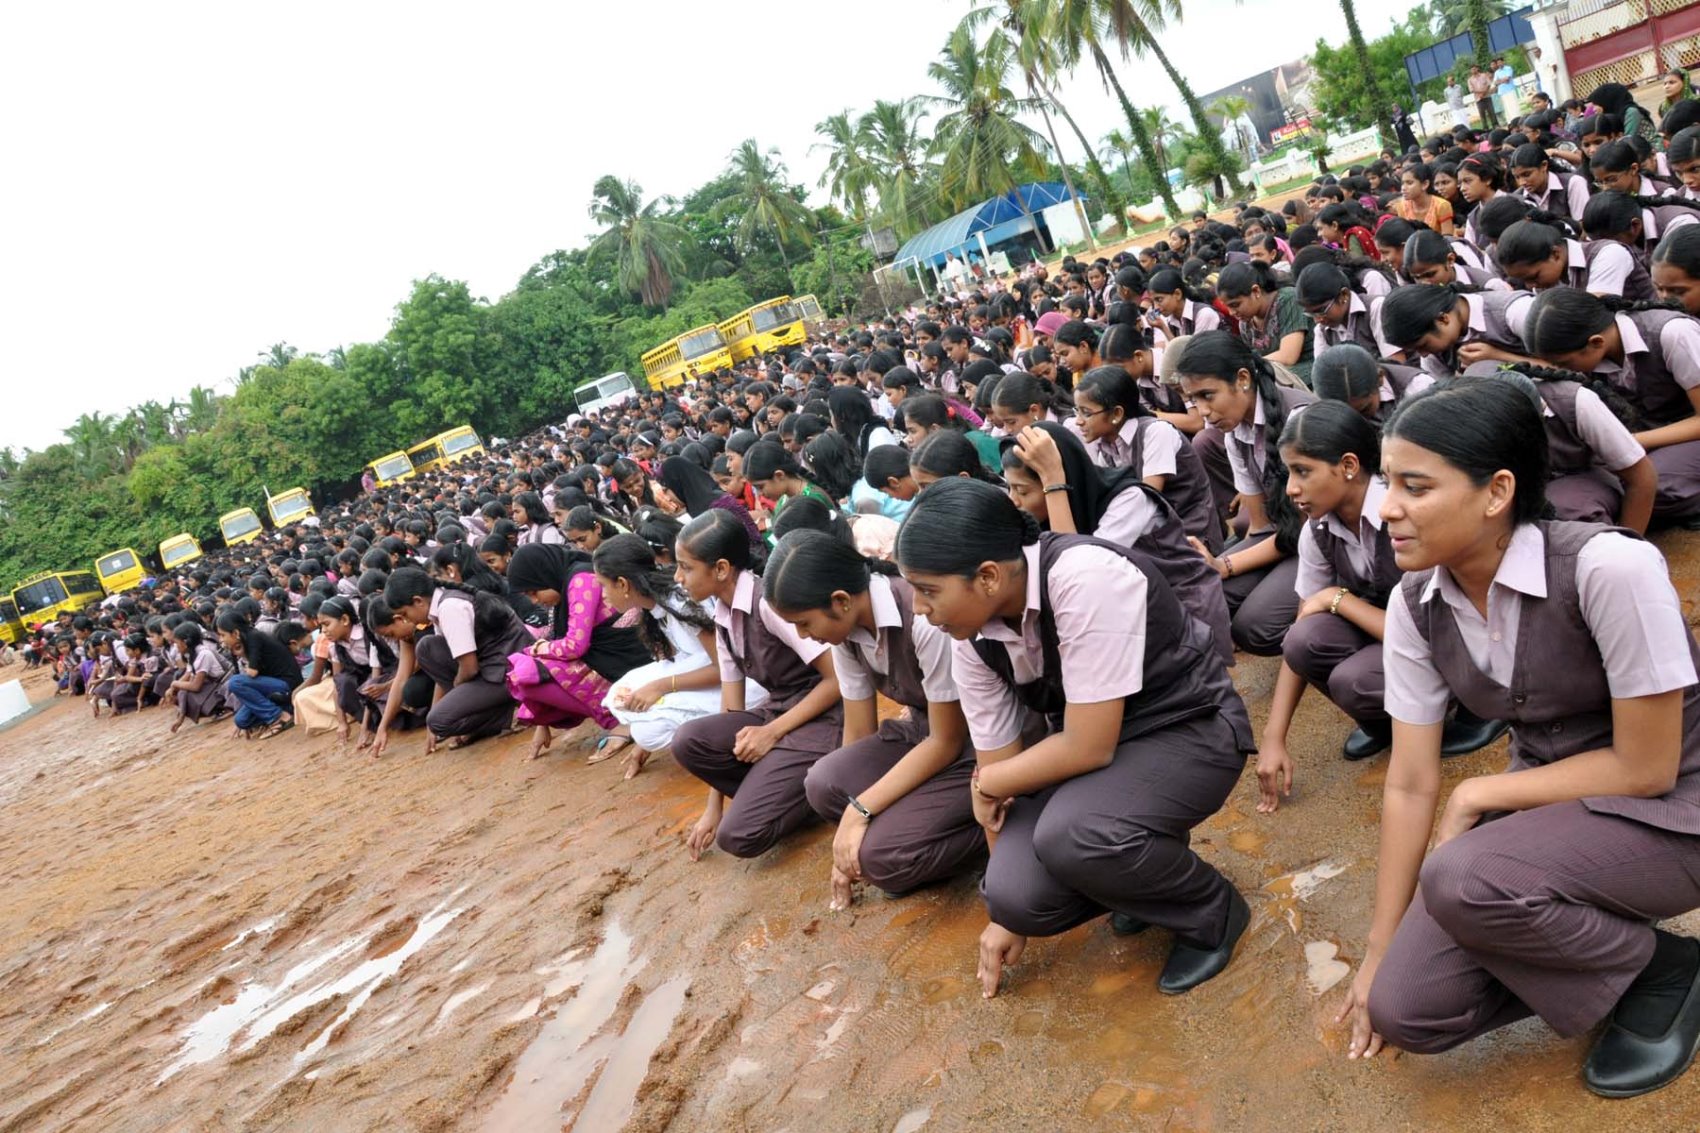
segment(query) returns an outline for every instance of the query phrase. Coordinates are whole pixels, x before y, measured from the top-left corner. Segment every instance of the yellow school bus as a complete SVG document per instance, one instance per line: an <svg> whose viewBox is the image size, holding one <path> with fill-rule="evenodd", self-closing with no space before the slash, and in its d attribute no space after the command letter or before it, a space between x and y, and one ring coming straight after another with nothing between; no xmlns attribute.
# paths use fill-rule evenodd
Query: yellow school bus
<svg viewBox="0 0 1700 1133"><path fill-rule="evenodd" d="M221 515L219 519L219 529L227 546L234 547L257 539L263 531L263 524L256 512L250 508L241 508Z"/></svg>
<svg viewBox="0 0 1700 1133"><path fill-rule="evenodd" d="M135 550L126 547L111 552L95 560L96 574L102 586L109 595L135 586L145 576L146 571L140 557Z"/></svg>
<svg viewBox="0 0 1700 1133"><path fill-rule="evenodd" d="M732 359L720 327L715 324L706 324L668 341L641 356L645 374L651 388L657 390L678 385L689 378L731 368Z"/></svg>
<svg viewBox="0 0 1700 1133"><path fill-rule="evenodd" d="M811 294L793 299L807 332L816 332L826 321L824 314L816 295Z"/></svg>
<svg viewBox="0 0 1700 1133"><path fill-rule="evenodd" d="M462 426L439 434L407 450L407 455L416 473L430 470L463 460L474 459L484 453L482 442L477 433L469 426Z"/></svg>
<svg viewBox="0 0 1700 1133"><path fill-rule="evenodd" d="M800 345L804 339L804 325L800 307L788 296L782 296L756 305L719 324L734 363L788 346Z"/></svg>
<svg viewBox="0 0 1700 1133"><path fill-rule="evenodd" d="M28 633L15 604L10 597L0 597L0 641L18 645L27 638Z"/></svg>
<svg viewBox="0 0 1700 1133"><path fill-rule="evenodd" d="M105 596L95 576L88 572L45 572L26 579L11 591L11 599L20 619L30 625L54 620L63 611L78 613L88 607L97 605Z"/></svg>
<svg viewBox="0 0 1700 1133"><path fill-rule="evenodd" d="M378 487L386 488L413 478L417 474L407 451L397 451L380 457L370 463Z"/></svg>
<svg viewBox="0 0 1700 1133"><path fill-rule="evenodd" d="M294 488L268 497L267 505L274 527L280 528L311 514L313 509L308 492L302 488Z"/></svg>
<svg viewBox="0 0 1700 1133"><path fill-rule="evenodd" d="M166 570L176 569L202 557L203 551L198 541L192 534L183 533L167 539L159 545L159 558Z"/></svg>

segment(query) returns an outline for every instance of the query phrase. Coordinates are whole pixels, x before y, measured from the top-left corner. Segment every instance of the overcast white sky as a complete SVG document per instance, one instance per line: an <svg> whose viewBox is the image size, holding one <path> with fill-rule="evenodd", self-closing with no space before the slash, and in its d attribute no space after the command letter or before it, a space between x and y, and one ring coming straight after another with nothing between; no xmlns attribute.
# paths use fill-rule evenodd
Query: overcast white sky
<svg viewBox="0 0 1700 1133"><path fill-rule="evenodd" d="M469 281L474 293L496 300L543 254L587 240L590 187L605 172L637 180L647 196L684 193L715 175L744 137L779 149L793 176L814 189L825 155L811 151L814 124L835 111L927 91L926 67L968 6L967 0L862 0L838 5L795 0L421 3L305 0L287 5L165 3L8 3L0 14L0 264L0 446L46 448L80 414L180 396L194 384L220 385L278 340L311 352L380 337L412 280L433 272ZM1316 39L1344 40L1338 5L1186 0L1187 21L1164 36L1171 56L1201 94L1307 53ZM1119 110L1094 77L1065 84L1063 97L1092 139L1121 122ZM1135 102L1179 103L1158 67L1134 60L1121 76ZM1358 0L1364 32L1373 38L1410 8L1408 0Z"/></svg>

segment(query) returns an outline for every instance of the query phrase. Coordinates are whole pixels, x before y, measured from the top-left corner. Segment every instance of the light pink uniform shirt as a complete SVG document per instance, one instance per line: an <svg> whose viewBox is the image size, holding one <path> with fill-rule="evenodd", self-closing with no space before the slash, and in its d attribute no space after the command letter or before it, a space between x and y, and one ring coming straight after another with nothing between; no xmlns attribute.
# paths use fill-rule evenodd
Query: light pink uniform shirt
<svg viewBox="0 0 1700 1133"><path fill-rule="evenodd" d="M1576 557L1576 579L1581 612L1599 648L1612 697L1621 699L1653 695L1694 685L1697 676L1689 652L1687 624L1662 555L1653 544L1608 532L1593 537ZM1508 687L1512 681L1520 619L1520 594L1543 599L1547 594L1545 539L1539 527L1527 523L1516 530L1489 589L1487 616L1482 616L1443 567L1437 567L1420 601L1444 601L1451 609L1463 641L1474 663L1493 680ZM1451 691L1434 666L1429 645L1417 631L1401 587L1388 601L1384 655L1386 712L1396 720L1421 726L1444 720ZM1536 664L1576 664L1579 658L1534 659Z"/></svg>
<svg viewBox="0 0 1700 1133"><path fill-rule="evenodd" d="M1106 548L1078 545L1059 554L1049 576L1051 607L1058 638L1062 683L1070 703L1097 703L1131 696L1142 690L1147 583L1143 574L1128 560ZM1020 739L1024 711L1013 690L985 665L969 641L953 641L952 669L974 745L980 751L995 750ZM981 636L1004 645L1010 657L1013 680L1022 685L1037 680L1043 670L1043 650L1039 632L1039 547L1023 548L1027 570L1026 603L1019 630L997 619L983 627Z"/></svg>
<svg viewBox="0 0 1700 1133"><path fill-rule="evenodd" d="M754 573L746 570L740 574L731 603L717 603L714 612L715 621L726 630L727 636L739 654L747 655L747 641L743 622L757 609L767 630L786 644L807 664L811 664L831 647L816 641L803 639L793 625L778 616L757 593L758 580ZM729 652L722 648L718 659L721 681L725 683L740 683L746 678Z"/></svg>
<svg viewBox="0 0 1700 1133"><path fill-rule="evenodd" d="M884 634L870 634L859 626L851 632L850 640L870 653L871 668L856 653L843 646L833 646L834 668L845 701L872 699L876 692L876 676L889 676L891 661ZM954 702L960 699L952 675L951 638L924 618L912 617L911 628L912 644L921 670L923 691L929 701ZM878 630L901 629L901 613L889 579L881 574L870 577L869 594Z"/></svg>

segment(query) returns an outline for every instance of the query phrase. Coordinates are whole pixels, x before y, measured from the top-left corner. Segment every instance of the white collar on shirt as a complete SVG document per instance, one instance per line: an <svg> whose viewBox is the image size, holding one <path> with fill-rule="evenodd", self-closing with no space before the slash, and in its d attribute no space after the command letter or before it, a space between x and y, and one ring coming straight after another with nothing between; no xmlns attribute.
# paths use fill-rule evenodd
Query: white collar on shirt
<svg viewBox="0 0 1700 1133"><path fill-rule="evenodd" d="M1514 533L1490 586L1501 586L1532 597L1546 598L1547 589L1544 536L1536 525L1529 523L1520 525ZM1444 566L1437 566L1420 599L1426 603L1437 591L1454 609L1474 611L1474 606Z"/></svg>
<svg viewBox="0 0 1700 1133"><path fill-rule="evenodd" d="M1352 531L1342 522L1336 513L1330 512L1319 521L1319 525L1326 527L1340 537L1362 543L1362 525L1367 523L1372 531L1380 531L1383 523L1379 508L1386 493L1386 486L1379 475L1370 473L1360 516L1360 531Z"/></svg>
<svg viewBox="0 0 1700 1133"><path fill-rule="evenodd" d="M1035 544L1022 548L1027 572L1025 606L1019 629L1011 629L1003 619L995 618L982 628L980 635L988 639L1017 643L1023 641L1027 632L1038 617L1041 606L1040 581L1040 548Z"/></svg>
<svg viewBox="0 0 1700 1133"><path fill-rule="evenodd" d="M724 604L715 603L713 611L714 618L719 624L729 627L733 624L732 611L736 610L748 615L754 611L756 602L756 577L753 572L746 570L740 573L731 601Z"/></svg>
<svg viewBox="0 0 1700 1133"><path fill-rule="evenodd" d="M1254 385L1254 399L1255 409L1253 419L1249 424L1243 421L1232 430L1232 434L1240 440L1250 443L1255 443L1257 439L1257 430L1263 428L1266 424L1266 416L1261 396Z"/></svg>
<svg viewBox="0 0 1700 1133"><path fill-rule="evenodd" d="M1614 316L1614 322L1619 333L1626 362L1632 355L1648 353L1650 349L1639 329L1627 314L1619 313ZM1597 373L1619 373L1624 365L1606 358L1595 368Z"/></svg>
<svg viewBox="0 0 1700 1133"><path fill-rule="evenodd" d="M876 574L870 577L868 591L877 633L870 633L858 624L850 633L848 640L869 648L878 648L877 630L902 627L901 614L888 577Z"/></svg>

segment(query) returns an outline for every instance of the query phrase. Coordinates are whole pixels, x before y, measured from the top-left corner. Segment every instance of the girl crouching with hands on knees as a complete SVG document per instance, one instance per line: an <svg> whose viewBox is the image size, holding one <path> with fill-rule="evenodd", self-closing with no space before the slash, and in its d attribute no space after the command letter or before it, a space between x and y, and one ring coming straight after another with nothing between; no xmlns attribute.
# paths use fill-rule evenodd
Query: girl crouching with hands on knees
<svg viewBox="0 0 1700 1133"><path fill-rule="evenodd" d="M716 643L721 689L721 712L680 725L672 741L675 761L710 787L706 810L688 835L687 848L695 861L712 842L736 857L756 857L814 818L803 783L810 766L840 745L843 708L829 645L804 639L761 598L761 581L751 568L749 544L741 521L719 508L689 522L675 544L676 580L686 595L699 605L715 599ZM746 699L746 680L751 678L767 690L768 700L758 709L751 709Z"/></svg>
<svg viewBox="0 0 1700 1133"><path fill-rule="evenodd" d="M951 670L951 638L914 613L910 586L888 564L862 556L846 539L821 531L801 530L782 536L762 582L768 605L807 639L831 645L844 706L843 744L809 768L804 785L810 804L822 818L836 822L831 879L832 909L846 908L853 899L853 882L865 881L890 894L902 894L955 875L984 857L985 843L967 790L975 759ZM905 716L879 721L876 714L876 692L909 709Z"/></svg>
<svg viewBox="0 0 1700 1133"><path fill-rule="evenodd" d="M1245 709L1204 625L1188 615L1162 575L1142 554L1086 536L1045 534L999 490L977 481L949 478L923 491L898 536L897 560L914 593L914 611L954 638L952 670L978 762L969 789L976 817L987 832L992 852L982 888L991 921L981 936L978 973L985 996L996 995L1003 969L1021 958L1028 937L1055 935L1106 913L1173 931L1175 943L1157 986L1167 994L1182 993L1223 971L1249 920L1249 906L1231 884L1188 846L1189 831L1216 811L1233 790L1253 744ZM1044 737L1029 744L1028 712L1045 717Z"/></svg>
<svg viewBox="0 0 1700 1133"><path fill-rule="evenodd" d="M1584 1081L1598 1095L1632 1096L1667 1085L1687 1067L1700 1040L1700 947L1649 924L1700 906L1700 687L1696 683L1696 648L1661 554L1631 533L1601 525L1543 520L1546 446L1539 415L1524 391L1489 378L1426 394L1398 407L1384 434L1381 464L1388 483L1381 514L1404 578L1389 600L1385 625L1386 709L1394 721L1392 759L1386 782L1375 906L1365 956L1340 1017L1351 1021L1349 1057L1370 1057L1386 1042L1414 1052L1440 1052L1533 1013L1567 1037L1608 1021L1585 1062ZM1453 697L1478 716L1512 722L1511 762L1505 773L1465 780L1452 791L1426 855L1439 795L1442 720Z"/></svg>

